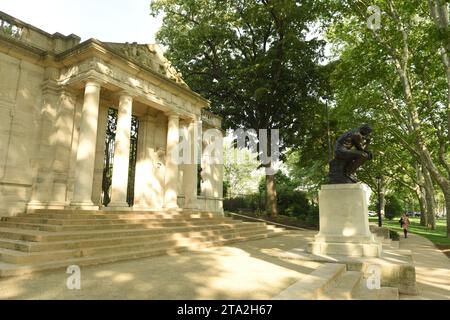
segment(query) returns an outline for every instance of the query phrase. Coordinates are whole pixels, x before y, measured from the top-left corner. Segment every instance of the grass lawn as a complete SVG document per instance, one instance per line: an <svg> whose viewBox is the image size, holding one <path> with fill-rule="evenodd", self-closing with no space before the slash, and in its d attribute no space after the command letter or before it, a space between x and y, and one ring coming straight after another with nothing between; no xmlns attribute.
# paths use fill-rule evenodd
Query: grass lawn
<svg viewBox="0 0 450 320"><path fill-rule="evenodd" d="M431 241L436 245L450 246L450 240L447 236L446 231L446 220L436 220L436 230L430 230L420 225L420 218L410 218L411 224L409 230L409 232L420 235L425 237ZM395 218L391 221L386 219L383 220L383 225L400 233L401 236L403 236L403 232L398 221L401 218ZM370 218L370 222L378 222L378 218Z"/></svg>

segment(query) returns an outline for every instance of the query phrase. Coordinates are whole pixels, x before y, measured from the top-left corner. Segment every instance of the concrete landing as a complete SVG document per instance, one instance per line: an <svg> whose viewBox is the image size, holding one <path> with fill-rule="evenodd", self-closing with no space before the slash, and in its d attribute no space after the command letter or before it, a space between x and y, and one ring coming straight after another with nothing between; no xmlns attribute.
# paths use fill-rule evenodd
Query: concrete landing
<svg viewBox="0 0 450 320"><path fill-rule="evenodd" d="M66 286L68 275L62 270L14 278L0 279L0 299L54 299L58 300L69 299L141 299L196 300L200 299L253 300L272 299L285 290L303 279L325 264L324 262L285 258L283 254L290 253L296 248L305 247L314 237L316 231L302 231L275 238L247 242L166 256L156 257L81 268L81 291L69 291ZM419 296L400 295L400 299L450 299L450 260L423 237L413 236L400 242L400 249L411 250L411 256L416 265ZM329 293L338 292L341 298L348 298L341 289L358 285L358 276L352 271L347 271L340 284ZM369 294L359 294L356 289L356 299L382 299L387 297L383 291L373 291Z"/></svg>

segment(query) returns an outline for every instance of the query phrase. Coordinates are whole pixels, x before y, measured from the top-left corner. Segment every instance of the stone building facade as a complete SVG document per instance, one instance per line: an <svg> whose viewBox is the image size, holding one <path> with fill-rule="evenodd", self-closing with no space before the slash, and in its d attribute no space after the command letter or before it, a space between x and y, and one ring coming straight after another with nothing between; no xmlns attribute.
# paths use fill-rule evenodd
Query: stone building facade
<svg viewBox="0 0 450 320"><path fill-rule="evenodd" d="M203 160L201 190L198 191L198 166L194 164L176 164L169 156L180 141L180 132L191 138L197 133L210 129L221 130L221 119L208 112L209 102L191 90L163 55L159 45L107 43L92 39L80 43L80 38L75 35L49 34L4 13L0 13L0 218L38 209L102 209L102 190L105 155L105 139L108 111L112 107L118 110L109 208L116 210L131 210L126 200L129 183L131 118L136 117L139 123L134 185L134 210L161 210L165 208L185 208L222 213L222 194L223 166ZM203 140L203 148L212 142Z"/></svg>

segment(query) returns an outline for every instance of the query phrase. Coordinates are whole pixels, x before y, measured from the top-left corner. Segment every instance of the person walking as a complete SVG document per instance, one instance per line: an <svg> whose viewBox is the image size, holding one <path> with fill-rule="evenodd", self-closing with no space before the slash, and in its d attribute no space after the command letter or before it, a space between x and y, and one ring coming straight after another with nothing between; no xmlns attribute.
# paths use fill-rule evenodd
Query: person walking
<svg viewBox="0 0 450 320"><path fill-rule="evenodd" d="M402 228L404 233L405 239L408 237L408 230L410 225L410 221L407 215L405 214L404 213L400 220L401 226Z"/></svg>

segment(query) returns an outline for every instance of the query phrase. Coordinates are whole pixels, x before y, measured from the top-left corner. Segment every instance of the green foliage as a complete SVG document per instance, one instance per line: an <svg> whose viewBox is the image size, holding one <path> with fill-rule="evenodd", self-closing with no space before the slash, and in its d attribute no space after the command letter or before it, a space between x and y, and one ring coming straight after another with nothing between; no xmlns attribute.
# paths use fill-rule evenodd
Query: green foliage
<svg viewBox="0 0 450 320"><path fill-rule="evenodd" d="M233 148L229 145L226 145L224 149L224 181L227 183L226 196L233 196L245 194L251 194L257 192L259 178L262 177L263 173L258 171L259 163L256 158L257 154L253 154L247 149L241 149ZM241 159L238 162L237 159Z"/></svg>
<svg viewBox="0 0 450 320"><path fill-rule="evenodd" d="M318 210L316 206L312 205L307 193L303 191L298 191L299 184L296 180L288 176L280 170L276 173L278 199L277 200L278 207L280 214L293 217L302 218L303 220L311 222L312 225L317 225L318 219ZM264 180L261 180L260 185L260 193L264 192L265 189Z"/></svg>
<svg viewBox="0 0 450 320"><path fill-rule="evenodd" d="M224 197L228 197L229 193L230 186L230 182L224 179L223 184L223 193Z"/></svg>
<svg viewBox="0 0 450 320"><path fill-rule="evenodd" d="M398 232L390 229L389 231L390 237L391 240L394 241L398 241L400 240L400 236Z"/></svg>
<svg viewBox="0 0 450 320"><path fill-rule="evenodd" d="M365 165L357 176L376 192L377 188L377 176L382 175L385 179L384 188L401 200L417 196L418 181L417 174L417 165L424 165L424 152L431 156L425 164L430 169L430 162L435 168L435 177L441 175L441 181L448 179L449 146L448 142L449 130L448 114L449 110L447 73L442 64L441 48L443 43L442 30L438 30L430 16L429 2L418 0L400 0L396 1L370 0L353 1L349 0L329 0L324 2L328 7L328 13L324 14L323 19L328 39L332 45L335 60L330 73L330 82L335 100L335 105L331 113L331 119L338 119L340 129L354 127L362 122L368 122L375 127L372 146L376 160ZM375 32L369 29L367 23L370 14L366 11L371 4L381 8L381 28ZM445 183L440 183L441 188L445 188Z"/></svg>
<svg viewBox="0 0 450 320"><path fill-rule="evenodd" d="M278 207L280 212L285 215L292 216L300 216L308 214L310 205L305 193L298 191L286 191L282 193L279 193L278 198Z"/></svg>
<svg viewBox="0 0 450 320"><path fill-rule="evenodd" d="M224 210L231 212L260 212L263 205L260 195L256 194L251 194L249 195L242 195L232 198L228 198L224 200Z"/></svg>
<svg viewBox="0 0 450 320"><path fill-rule="evenodd" d="M396 217L400 217L404 211L404 209L401 202L394 196L392 195L388 195L390 196L386 196L385 217L390 220L392 220Z"/></svg>
<svg viewBox="0 0 450 320"><path fill-rule="evenodd" d="M280 129L284 146L295 145L319 104L318 97L325 83L321 68L318 63L323 42L313 39L307 40L305 36L308 32L310 23L317 18L316 1L310 0L301 1L279 0L232 0L228 1L216 0L159 0L151 2L151 10L154 15L164 11L165 17L157 39L168 48L167 55L192 89L212 101L212 110L224 118L224 125L229 128Z"/></svg>

